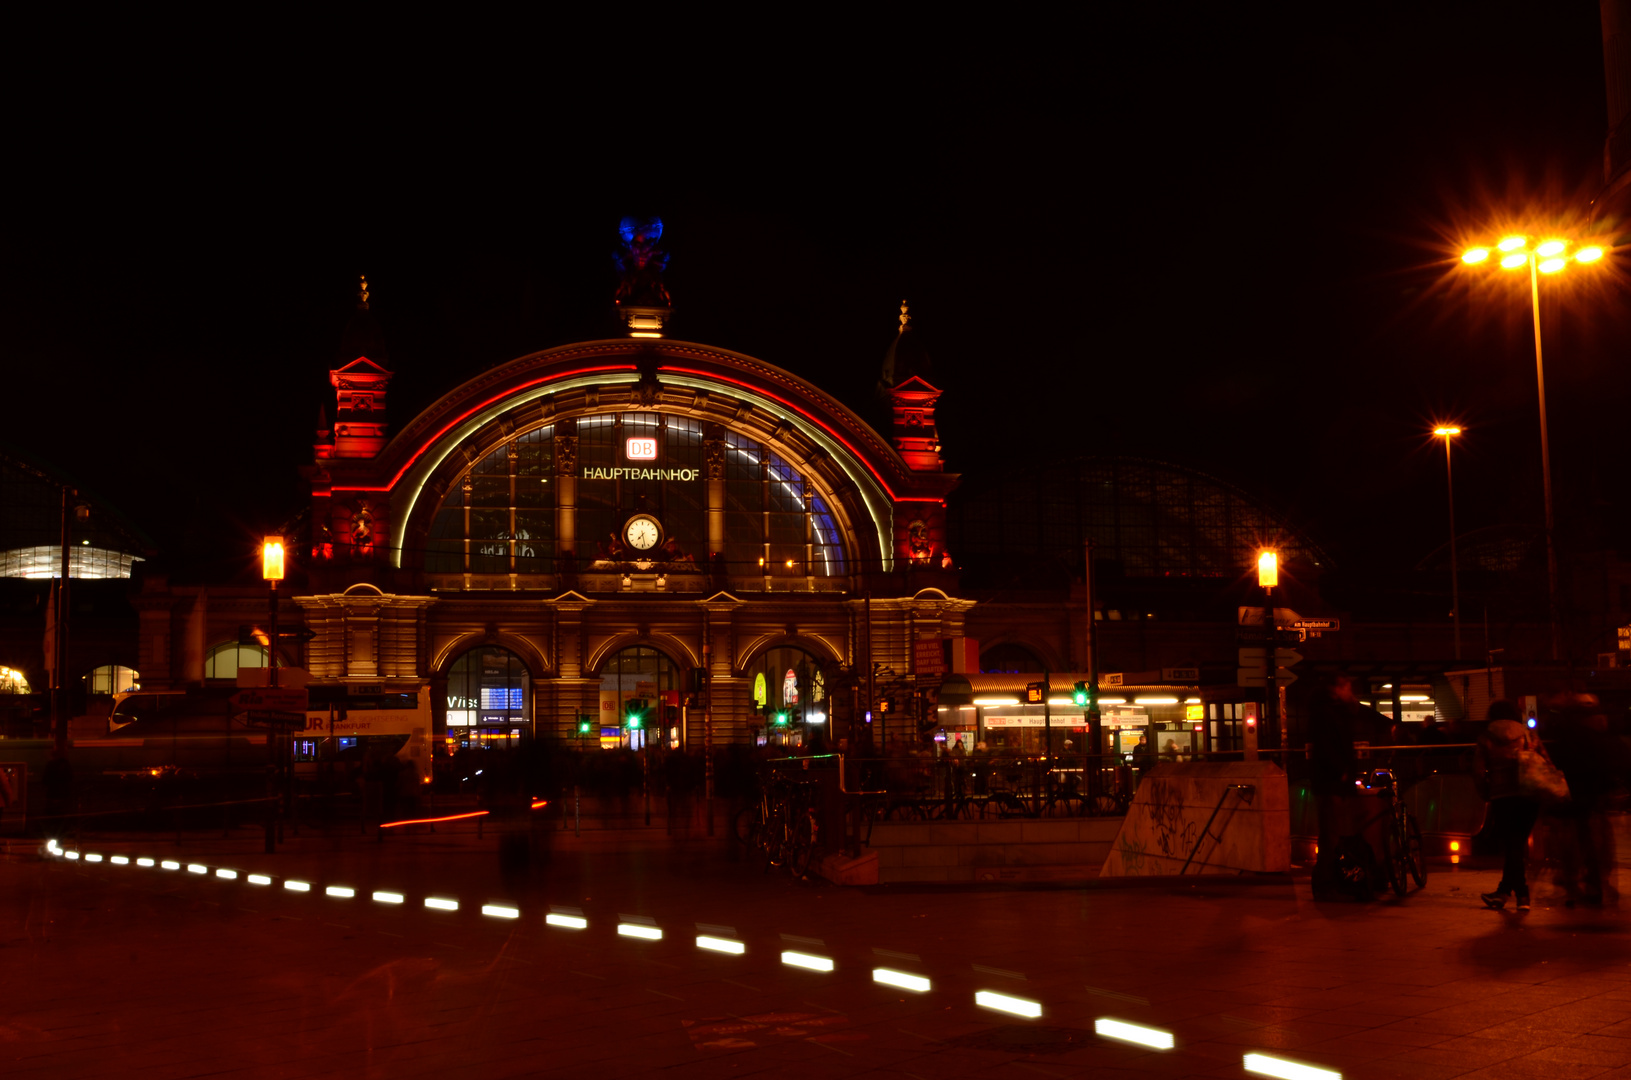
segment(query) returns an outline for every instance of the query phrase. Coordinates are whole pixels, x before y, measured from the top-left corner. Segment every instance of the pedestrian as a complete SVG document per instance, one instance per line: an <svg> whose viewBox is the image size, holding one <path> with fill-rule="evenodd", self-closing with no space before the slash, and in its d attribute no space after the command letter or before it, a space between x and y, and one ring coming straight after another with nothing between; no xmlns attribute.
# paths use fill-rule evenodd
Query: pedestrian
<svg viewBox="0 0 1631 1080"><path fill-rule="evenodd" d="M1509 897L1516 897L1516 909L1519 913L1530 911L1530 896L1526 875L1527 842L1540 810L1535 799L1525 794L1520 785L1520 767L1523 754L1546 755L1538 739L1532 737L1519 718L1519 711L1513 703L1504 699L1491 702L1488 711L1489 722L1478 740L1474 758L1474 783L1488 804L1484 829L1490 830L1503 856L1502 878L1494 891L1480 895L1484 903L1493 910L1503 910Z"/></svg>
<svg viewBox="0 0 1631 1080"><path fill-rule="evenodd" d="M1607 804L1618 777L1625 773L1625 745L1609 734L1607 720L1594 694L1570 695L1556 703L1550 714L1547 733L1552 739L1551 758L1564 775L1569 788L1569 801L1552 803L1545 808L1558 866L1558 882L1565 889L1565 907L1599 906L1615 898L1612 882L1614 859L1611 828L1607 818Z"/></svg>
<svg viewBox="0 0 1631 1080"><path fill-rule="evenodd" d="M1327 678L1316 692L1310 704L1309 723L1310 789L1315 801L1318 831L1315 869L1313 875L1313 894L1316 900L1340 899L1343 882L1339 870L1342 839L1351 832L1356 817L1353 781L1356 769L1354 737L1356 699L1350 678L1338 675Z"/></svg>

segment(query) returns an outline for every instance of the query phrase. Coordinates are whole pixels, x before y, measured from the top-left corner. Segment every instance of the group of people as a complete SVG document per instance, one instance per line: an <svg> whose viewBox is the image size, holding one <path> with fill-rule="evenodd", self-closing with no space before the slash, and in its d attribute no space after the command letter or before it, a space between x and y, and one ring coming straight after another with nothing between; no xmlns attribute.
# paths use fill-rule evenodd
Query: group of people
<svg viewBox="0 0 1631 1080"><path fill-rule="evenodd" d="M1540 716L1527 720L1510 700L1491 702L1472 757L1472 780L1487 806L1481 835L1502 857L1502 874L1494 890L1480 895L1487 907L1502 911L1510 901L1520 913L1530 910L1531 896L1527 872L1533 834L1568 907L1610 904L1617 900L1612 878L1614 851L1606 809L1617 787L1631 783L1631 746L1611 732L1606 714L1594 695L1565 693L1547 700ZM1356 746L1396 745L1391 721L1358 701L1350 681L1340 675L1325 683L1310 707L1310 786L1316 807L1319 836L1313 886L1316 899L1344 898L1354 893L1339 864L1344 845L1363 837L1375 851L1375 818L1355 795L1355 783L1379 760L1364 760ZM1442 742L1435 732L1423 732L1418 743Z"/></svg>

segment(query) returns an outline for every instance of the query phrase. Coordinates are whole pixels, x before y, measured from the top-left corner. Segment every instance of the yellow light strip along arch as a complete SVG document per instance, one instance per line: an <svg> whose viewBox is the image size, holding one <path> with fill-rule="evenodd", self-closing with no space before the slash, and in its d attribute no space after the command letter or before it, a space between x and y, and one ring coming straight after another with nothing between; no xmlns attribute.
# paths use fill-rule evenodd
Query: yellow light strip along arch
<svg viewBox="0 0 1631 1080"><path fill-rule="evenodd" d="M592 375L545 383L498 400L443 435L438 449L420 456L402 482L392 491L390 500L392 532L391 557L393 567L400 568L407 527L426 481L443 462L479 429L520 405L549 395L584 386L636 386L639 378ZM788 423L825 451L857 488L876 530L884 573L893 570L893 504L870 475L856 468L852 452L809 421L788 411L772 400L746 387L664 372L658 381L744 401ZM666 411L656 405L636 407L636 411ZM631 406L624 404L610 411L627 411ZM748 432L754 439L763 441L756 433Z"/></svg>

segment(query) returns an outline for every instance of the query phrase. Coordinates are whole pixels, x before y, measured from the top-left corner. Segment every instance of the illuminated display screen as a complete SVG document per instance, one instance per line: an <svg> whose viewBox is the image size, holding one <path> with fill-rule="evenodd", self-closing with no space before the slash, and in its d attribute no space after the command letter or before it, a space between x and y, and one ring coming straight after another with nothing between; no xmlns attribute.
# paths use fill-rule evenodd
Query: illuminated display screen
<svg viewBox="0 0 1631 1080"><path fill-rule="evenodd" d="M658 456L658 440L653 437L629 437L626 442L626 455L629 460L638 460L643 461L656 460Z"/></svg>
<svg viewBox="0 0 1631 1080"><path fill-rule="evenodd" d="M482 687L481 692L481 709L512 709L519 710L523 708L523 690L518 687L507 688L501 687Z"/></svg>

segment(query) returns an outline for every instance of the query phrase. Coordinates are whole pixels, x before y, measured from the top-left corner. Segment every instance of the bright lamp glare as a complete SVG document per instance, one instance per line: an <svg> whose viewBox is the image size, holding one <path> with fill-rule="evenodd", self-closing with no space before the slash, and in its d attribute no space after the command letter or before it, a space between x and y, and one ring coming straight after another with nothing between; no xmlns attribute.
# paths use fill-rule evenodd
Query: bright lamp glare
<svg viewBox="0 0 1631 1080"><path fill-rule="evenodd" d="M1440 437L1447 437L1456 436L1462 433L1462 428L1451 426L1439 427L1434 429L1433 434Z"/></svg>
<svg viewBox="0 0 1631 1080"><path fill-rule="evenodd" d="M996 992L981 990L975 994L976 1004L982 1007L1019 1016L1030 1018L1037 1018L1041 1016L1042 1010L1040 1003Z"/></svg>
<svg viewBox="0 0 1631 1080"><path fill-rule="evenodd" d="M1244 1055L1243 1065L1246 1071L1287 1080L1341 1080L1341 1074L1336 1071L1321 1069L1260 1054L1251 1053Z"/></svg>
<svg viewBox="0 0 1631 1080"><path fill-rule="evenodd" d="M696 944L698 948L706 950L739 955L745 953L745 945L741 941L707 935L699 935L696 939Z"/></svg>
<svg viewBox="0 0 1631 1080"><path fill-rule="evenodd" d="M1559 258L1550 258L1539 263L1538 268L1540 272L1549 274L1558 272L1563 269L1566 264L1566 260Z"/></svg>
<svg viewBox="0 0 1631 1080"><path fill-rule="evenodd" d="M1174 1045L1174 1038L1171 1033L1110 1019L1097 1019L1095 1023L1095 1032L1100 1036L1143 1045L1159 1049L1171 1049Z"/></svg>
<svg viewBox="0 0 1631 1080"><path fill-rule="evenodd" d="M1276 553L1272 551L1262 551L1259 557L1257 564L1259 580L1259 586L1263 588L1272 588L1277 587L1278 567L1278 558Z"/></svg>
<svg viewBox="0 0 1631 1080"><path fill-rule="evenodd" d="M1508 269L1512 269L1526 265L1528 261L1528 255L1524 253L1506 255L1501 261L1501 267Z"/></svg>
<svg viewBox="0 0 1631 1080"><path fill-rule="evenodd" d="M1543 257L1550 257L1560 255L1566 250L1566 242L1554 239L1545 241L1537 246L1536 253Z"/></svg>
<svg viewBox="0 0 1631 1080"><path fill-rule="evenodd" d="M1521 235L1513 235L1502 238L1498 243L1497 248L1503 252L1511 252L1522 248L1526 242L1527 238Z"/></svg>
<svg viewBox="0 0 1631 1080"><path fill-rule="evenodd" d="M1489 258L1490 252L1488 248L1478 247L1467 250L1461 257L1463 262L1467 264L1476 264L1484 262Z"/></svg>
<svg viewBox="0 0 1631 1080"><path fill-rule="evenodd" d="M1584 263L1594 262L1602 257L1604 253L1604 249L1598 246L1589 246L1581 249L1574 256L1577 261Z"/></svg>
<svg viewBox="0 0 1631 1080"><path fill-rule="evenodd" d="M873 982L893 986L917 992L925 992L931 990L931 981L925 977L885 968L874 968L873 973Z"/></svg>

